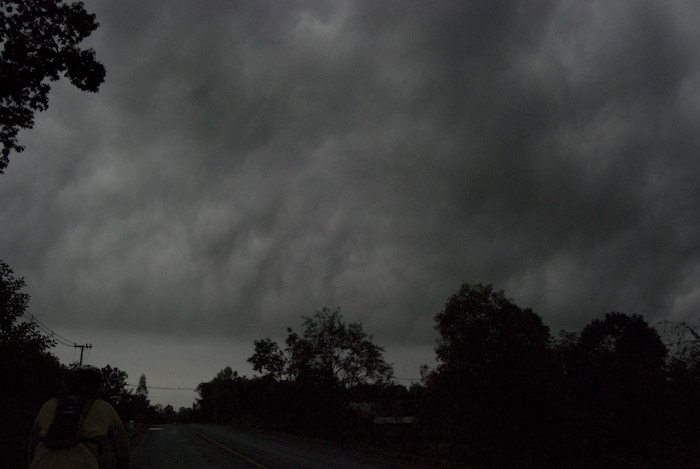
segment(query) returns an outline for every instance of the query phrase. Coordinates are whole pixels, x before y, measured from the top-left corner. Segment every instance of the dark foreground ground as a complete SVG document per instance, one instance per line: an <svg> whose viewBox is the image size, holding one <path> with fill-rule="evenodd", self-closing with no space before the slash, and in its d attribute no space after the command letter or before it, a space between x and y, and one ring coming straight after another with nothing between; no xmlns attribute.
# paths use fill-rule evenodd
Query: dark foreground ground
<svg viewBox="0 0 700 469"><path fill-rule="evenodd" d="M181 468L328 468L406 468L425 467L424 465L407 462L394 458L378 455L372 455L322 442L305 440L281 435L262 434L225 426L190 424L192 425L166 425L149 427L133 444L132 468L137 469L169 467L174 469Z"/></svg>

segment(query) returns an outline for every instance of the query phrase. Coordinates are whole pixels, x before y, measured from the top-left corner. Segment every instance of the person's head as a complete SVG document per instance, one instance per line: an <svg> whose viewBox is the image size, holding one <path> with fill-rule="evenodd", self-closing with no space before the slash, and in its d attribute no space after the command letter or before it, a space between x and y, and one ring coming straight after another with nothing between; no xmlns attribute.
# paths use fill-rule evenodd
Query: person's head
<svg viewBox="0 0 700 469"><path fill-rule="evenodd" d="M89 365L82 365L73 369L71 375L72 392L83 397L97 397L101 387L103 378L101 370L99 368Z"/></svg>

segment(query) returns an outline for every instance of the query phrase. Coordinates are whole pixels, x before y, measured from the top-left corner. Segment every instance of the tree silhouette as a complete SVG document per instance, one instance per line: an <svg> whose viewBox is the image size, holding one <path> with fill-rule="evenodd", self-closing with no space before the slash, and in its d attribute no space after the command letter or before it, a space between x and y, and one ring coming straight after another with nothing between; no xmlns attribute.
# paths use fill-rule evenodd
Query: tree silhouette
<svg viewBox="0 0 700 469"><path fill-rule="evenodd" d="M48 104L49 82L58 80L64 74L74 86L83 91L96 92L105 79L105 67L96 59L94 49L80 49L79 44L99 26L94 15L87 13L82 2L67 4L59 0L27 0L9 1L0 3L0 14L2 18L0 25L0 115L0 175L9 163L9 155L12 150L20 152L25 148L16 141L19 130L33 128L35 112L47 110Z"/></svg>
<svg viewBox="0 0 700 469"><path fill-rule="evenodd" d="M325 307L310 317L303 317L304 332L301 337L289 327L285 352L269 338L255 341L255 353L247 360L253 365L253 369L278 379L284 376L291 380L308 380L327 383L345 389L370 381L388 382L393 375L392 367L383 360L384 348L375 344L372 336L367 334L359 323L346 324L342 319L340 308L330 309Z"/></svg>
<svg viewBox="0 0 700 469"><path fill-rule="evenodd" d="M126 395L130 393L126 390L128 374L116 367L112 367L107 365L102 368L103 382L103 387L101 393L102 398L109 401L118 411L123 400L128 399Z"/></svg>
<svg viewBox="0 0 700 469"><path fill-rule="evenodd" d="M529 309L522 309L490 285L463 284L458 292L449 298L443 310L435 316L437 330L439 334L436 350L438 365L436 372L429 378L433 391L433 398L443 403L440 415L448 424L450 437L460 444L466 445L491 464L507 464L494 458L506 458L516 453L522 458L537 455L542 436L547 430L548 403L552 392L551 383L555 376L554 357L550 347L549 328L543 324L541 318Z"/></svg>
<svg viewBox="0 0 700 469"><path fill-rule="evenodd" d="M384 349L373 342L373 337L365 332L359 323L345 324L339 308L331 309L325 307L308 317L302 317L304 332L300 335L288 327L284 351L270 338L255 341L255 352L248 360L256 371L263 373L263 377L253 381L253 385L260 388L265 399L258 401L260 405L268 408L261 413L273 417L284 429L312 433L328 437L339 434L344 425L350 391L365 383L386 386L393 376L393 368L382 359Z"/></svg>
<svg viewBox="0 0 700 469"><path fill-rule="evenodd" d="M15 277L13 271L7 264L0 260L0 346L26 353L35 353L46 352L54 343L53 339L41 332L34 321L20 321L27 308L30 298L28 294L22 292L25 286L24 279Z"/></svg>
<svg viewBox="0 0 700 469"><path fill-rule="evenodd" d="M700 452L696 448L700 430L700 407L697 396L700 391L700 342L695 335L669 359L668 351L655 330L640 316L611 312L577 332L562 332L555 342L538 314L519 306L488 284L463 284L435 317L437 367L431 371L425 365L420 368L421 384L414 383L408 391L403 386L382 384L392 377L378 347L358 324L345 325L339 310L323 309L304 319L301 335L288 327L284 349L269 338L255 341L255 352L249 361L262 376L249 379L239 377L227 367L212 380L197 387L201 397L189 417L224 423L241 421L284 431L390 447L413 452L430 463L447 459L455 466L505 467L698 467ZM373 425L372 415L416 416L415 424L400 429Z"/></svg>
<svg viewBox="0 0 700 469"><path fill-rule="evenodd" d="M7 462L7 467L19 467L26 463L23 442L30 429L35 414L46 399L58 393L63 379L63 371L56 358L48 353L48 349L54 344L53 340L41 332L34 321L22 319L29 304L29 295L23 292L25 285L23 278L17 277L8 265L0 260L0 375L4 381L0 389L0 399L7 404L0 419L0 453Z"/></svg>
<svg viewBox="0 0 700 469"><path fill-rule="evenodd" d="M147 380L145 374L141 374L135 393L138 396L142 396L143 398L147 398L148 396Z"/></svg>
<svg viewBox="0 0 700 469"><path fill-rule="evenodd" d="M142 422L148 420L151 413L150 401L148 399L148 393L147 382L145 374L141 374L138 384L134 393L127 393L122 395L119 408L121 413L120 416L124 419L140 421Z"/></svg>
<svg viewBox="0 0 700 469"><path fill-rule="evenodd" d="M241 416L240 394L242 383L244 379L239 377L237 372L227 366L216 375L211 381L201 383L197 386L196 391L200 396L197 402L200 414L204 419L217 423L229 423L240 420Z"/></svg>
<svg viewBox="0 0 700 469"><path fill-rule="evenodd" d="M283 352L276 343L269 338L254 340L254 354L247 360L251 364L254 371L260 372L277 380L281 379L287 368L286 358Z"/></svg>
<svg viewBox="0 0 700 469"><path fill-rule="evenodd" d="M585 327L569 352L566 373L568 391L573 397L571 418L576 420L582 438L599 451L607 451L612 448L637 453L655 450L651 446L660 440L663 400L666 383L666 364L667 350L656 330L649 326L642 316L613 312L605 315L604 320L596 319Z"/></svg>

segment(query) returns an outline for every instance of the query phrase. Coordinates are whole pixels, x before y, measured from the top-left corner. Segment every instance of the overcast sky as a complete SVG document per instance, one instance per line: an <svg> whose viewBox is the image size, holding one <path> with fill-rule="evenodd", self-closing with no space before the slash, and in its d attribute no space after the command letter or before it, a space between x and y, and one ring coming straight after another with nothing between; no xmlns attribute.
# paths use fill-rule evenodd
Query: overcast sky
<svg viewBox="0 0 700 469"><path fill-rule="evenodd" d="M0 179L0 256L27 282L31 313L72 341L93 343L92 360L125 369L134 383L143 372L152 386L195 386L228 364L245 374L255 338L283 339L287 325L300 329L300 316L339 305L346 320L361 322L396 365L396 376L417 377L419 364L434 362L434 316L462 283L492 283L520 306L533 308L556 335L560 329L577 330L611 310L644 315L648 321L699 319L700 304L700 3L665 1L327 1L100 1L85 2L101 25L88 41L108 71L98 94L82 93L63 80L53 85L49 110L37 116L35 128L19 135L27 151L10 156L10 165ZM188 405L194 394L169 394L160 402ZM74 350L55 350L68 362Z"/></svg>

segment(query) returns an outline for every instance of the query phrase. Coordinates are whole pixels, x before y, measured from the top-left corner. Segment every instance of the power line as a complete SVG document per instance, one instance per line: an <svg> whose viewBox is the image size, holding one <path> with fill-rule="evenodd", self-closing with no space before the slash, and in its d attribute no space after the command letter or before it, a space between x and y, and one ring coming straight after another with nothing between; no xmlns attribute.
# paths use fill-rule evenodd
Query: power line
<svg viewBox="0 0 700 469"><path fill-rule="evenodd" d="M57 342L58 344L76 349L81 348L81 358L80 362L82 365L83 359L83 353L84 349L88 350L87 354L85 358L87 362L89 357L92 344L79 345L75 342L68 339L55 332L36 318L36 316L23 313L25 317L37 324L37 326L45 332L49 334L51 338ZM196 388L166 387L147 386L151 389L166 390L173 390L194 391ZM420 378L412 378L392 377L396 380L409 381L420 381ZM127 384L127 386L134 387L138 387L135 385Z"/></svg>
<svg viewBox="0 0 700 469"><path fill-rule="evenodd" d="M197 389L195 388L171 387L163 387L153 386L147 385L146 387L147 389L166 390L191 391L195 391ZM130 384L126 384L126 386L135 388L139 386L138 385Z"/></svg>
<svg viewBox="0 0 700 469"><path fill-rule="evenodd" d="M37 327L46 333L56 342L61 345L67 346L71 347L75 345L75 343L66 339L59 335L55 333L42 324L38 323L33 317L32 319L37 326Z"/></svg>
<svg viewBox="0 0 700 469"><path fill-rule="evenodd" d="M77 345L77 343L60 335L52 330L47 326L36 318L36 316L23 313L24 316L32 322L34 322L41 329L45 332L49 334L52 338L62 345L68 346L72 346Z"/></svg>
<svg viewBox="0 0 700 469"><path fill-rule="evenodd" d="M55 332L39 320L33 315L29 315L23 312L22 314L32 322L37 325L40 329L49 334L50 337L58 344L76 349L81 348L80 365L83 365L84 349L88 350L88 357L93 344L86 344L80 345L75 342L68 339ZM75 359L75 352L74 357Z"/></svg>

